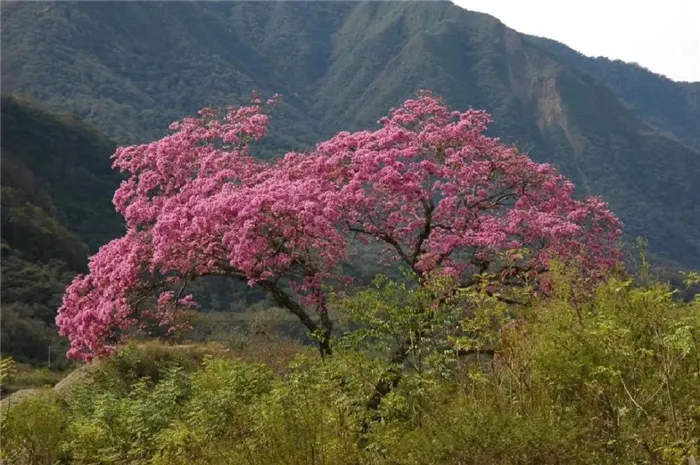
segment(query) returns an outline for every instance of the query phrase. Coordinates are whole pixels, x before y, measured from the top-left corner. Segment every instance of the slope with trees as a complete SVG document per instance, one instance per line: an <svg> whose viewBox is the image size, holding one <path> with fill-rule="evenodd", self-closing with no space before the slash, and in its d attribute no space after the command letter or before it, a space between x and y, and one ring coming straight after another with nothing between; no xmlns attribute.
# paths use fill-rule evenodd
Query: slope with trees
<svg viewBox="0 0 700 465"><path fill-rule="evenodd" d="M118 175L109 167L109 157L115 146L102 135L71 115L53 114L35 104L15 97L2 96L2 351L20 361L44 364L52 360L61 365L66 342L57 338L54 321L63 291L74 275L87 269L88 254L96 252L99 246L118 235L123 228L121 220L110 204L110 198L118 183Z"/></svg>
<svg viewBox="0 0 700 465"><path fill-rule="evenodd" d="M593 76L609 87L623 100L632 107L637 114L651 124L667 132L696 149L700 150L700 82L675 82L664 76L657 74L638 65L601 57L587 57L556 41L539 37L526 37L529 41L559 58L569 65L577 68Z"/></svg>
<svg viewBox="0 0 700 465"><path fill-rule="evenodd" d="M370 128L382 114L421 87L432 88L454 106L483 108L495 116L489 133L517 143L537 161L554 163L575 183L580 195L602 195L624 222L627 238L648 237L651 251L688 268L700 263L698 192L693 186L699 174L698 151L685 145L679 127L692 131L693 113L660 128L673 131L680 141L664 134L643 120L662 121L661 112L629 107L618 99L618 89L606 80L586 72L487 15L468 12L446 2L396 2L218 3L147 3L15 3L3 5L3 88L24 92L89 119L123 144L162 138L169 123L206 106L240 104L252 88L285 95L273 118L271 135L259 153L267 159L310 146L342 129ZM674 93L675 84L659 81Z"/></svg>

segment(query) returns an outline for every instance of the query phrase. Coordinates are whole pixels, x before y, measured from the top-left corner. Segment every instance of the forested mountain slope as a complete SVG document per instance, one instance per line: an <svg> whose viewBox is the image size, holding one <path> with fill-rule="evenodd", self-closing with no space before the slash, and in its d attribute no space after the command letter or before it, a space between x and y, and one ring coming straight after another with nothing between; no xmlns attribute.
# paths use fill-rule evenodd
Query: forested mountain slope
<svg viewBox="0 0 700 465"><path fill-rule="evenodd" d="M611 60L604 57L588 57L558 42L548 39L536 37L527 37L532 43L550 52L567 64L590 74L609 87L623 100L631 106L638 115L650 123L672 134L696 149L700 149L700 82L676 82L636 65L617 60Z"/></svg>
<svg viewBox="0 0 700 465"><path fill-rule="evenodd" d="M665 121L660 114L627 105L631 101L611 84L487 15L469 12L446 2L198 2L5 3L2 8L3 89L24 93L86 118L121 143L143 142L163 135L169 123L204 106L242 103L254 87L265 94L281 93L286 100L274 112L270 138L260 149L261 156L278 156L286 150L306 147L338 130L373 126L378 118L419 88L429 88L443 97L452 106L485 108L496 118L491 132L528 150L535 160L556 163L583 192L601 194L625 223L628 237L647 236L651 250L686 267L700 267L700 192L694 187L700 173L700 153L689 145L696 120L691 111L688 124L672 121L661 128L678 132L670 136L646 122Z"/></svg>
<svg viewBox="0 0 700 465"><path fill-rule="evenodd" d="M122 223L110 202L112 193L118 184L118 175L110 169L109 157L115 146L100 133L73 116L52 114L32 103L13 97L3 96L1 104L2 156L2 350L20 360L31 361L46 360L49 352L54 353L54 360L61 358L65 350L57 336L54 322L56 311L65 287L73 275L86 269L88 254L121 233Z"/></svg>

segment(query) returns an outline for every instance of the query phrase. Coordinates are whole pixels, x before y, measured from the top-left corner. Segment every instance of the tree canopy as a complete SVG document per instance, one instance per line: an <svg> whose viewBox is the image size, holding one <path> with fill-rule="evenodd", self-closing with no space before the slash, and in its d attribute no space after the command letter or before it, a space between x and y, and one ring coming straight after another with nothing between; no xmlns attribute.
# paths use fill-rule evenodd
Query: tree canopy
<svg viewBox="0 0 700 465"><path fill-rule="evenodd" d="M267 135L268 118L263 109L278 99L264 101L254 94L250 105L228 108L224 113L209 108L170 126L173 133L152 143L119 148L113 156L115 166L128 176L114 196L114 203L127 222L127 234L103 247L89 262L89 274L77 276L66 292L57 320L61 333L71 338L69 357L86 359L107 354L134 329L157 325L177 329L179 308L196 305L186 291L188 282L203 276L227 276L266 290L278 305L296 314L309 331L320 334L321 353L329 354L332 323L328 314L328 288L347 285L352 279L342 272L342 265L353 259L353 242L374 243L383 247L382 263L404 265L421 280L435 273L449 276L455 289L473 286L479 277L487 277L490 294L507 296L507 289L529 283L538 291L547 291L546 281L541 279L553 257L579 262L592 280L617 263L621 223L600 198L575 199L572 184L551 165L536 163L516 148L483 134L491 118L482 110L450 111L437 97L423 91L380 120L380 129L339 133L307 153L290 153L275 162L257 160L251 152L252 143Z"/></svg>

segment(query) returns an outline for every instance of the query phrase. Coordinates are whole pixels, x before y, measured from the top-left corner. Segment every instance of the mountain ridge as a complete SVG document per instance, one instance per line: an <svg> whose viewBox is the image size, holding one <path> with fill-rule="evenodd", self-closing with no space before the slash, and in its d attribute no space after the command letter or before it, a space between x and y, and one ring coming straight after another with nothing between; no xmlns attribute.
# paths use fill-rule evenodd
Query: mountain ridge
<svg viewBox="0 0 700 465"><path fill-rule="evenodd" d="M257 149L261 157L279 156L287 150L304 149L340 130L374 127L378 118L420 88L430 88L454 108L484 108L495 117L489 132L528 151L537 162L553 162L585 193L601 194L624 221L629 239L641 234L649 239L651 250L687 267L700 267L700 195L692 187L700 173L700 152L690 144L687 134L662 134L683 126L673 121L657 129L648 113L641 112L601 79L490 16L466 11L448 2L216 3L168 4L12 4L12 15L3 14L3 43L12 76L3 76L3 88L27 93L87 118L121 143L141 142L163 136L169 123L207 105L241 104L254 87L266 94L281 92L285 100L271 116L271 137ZM50 48L57 38L75 48L76 61ZM19 59L29 43L36 47L35 66L27 68Z"/></svg>
<svg viewBox="0 0 700 465"><path fill-rule="evenodd" d="M526 39L542 49L562 59L568 64L593 76L609 87L624 101L649 123L666 131L695 148L700 150L700 82L676 81L647 69L637 64L601 57L592 57L586 56L556 41L542 37L526 36Z"/></svg>

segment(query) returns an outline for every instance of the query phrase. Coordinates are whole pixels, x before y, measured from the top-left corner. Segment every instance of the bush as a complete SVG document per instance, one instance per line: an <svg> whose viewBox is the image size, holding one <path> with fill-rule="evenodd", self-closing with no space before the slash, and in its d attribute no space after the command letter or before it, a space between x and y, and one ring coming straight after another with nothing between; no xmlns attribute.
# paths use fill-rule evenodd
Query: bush
<svg viewBox="0 0 700 465"><path fill-rule="evenodd" d="M53 464L63 457L62 446L69 437L67 429L69 420L67 413L60 401L49 391L42 391L25 397L16 403L11 403L4 405L0 416L2 435L2 462L8 465L38 465Z"/></svg>
<svg viewBox="0 0 700 465"><path fill-rule="evenodd" d="M126 347L91 368L89 374L61 391L25 398L2 411L3 463L138 464L365 464L369 465L562 464L678 464L700 451L700 301L682 303L667 286L656 283L637 284L622 277L611 277L597 289L581 289L581 282L559 271L552 274L553 297L530 297L522 306L505 305L496 298L473 292L445 302L444 312L421 331L431 340L414 341L404 364L386 371L391 348L417 328L416 309L436 295L379 279L376 288L336 302L336 312L345 308L350 316L366 311L346 337L337 343L332 357L323 358L278 339L261 339L233 351L220 346L144 344ZM376 409L369 406L379 382L388 373L401 374Z"/></svg>

